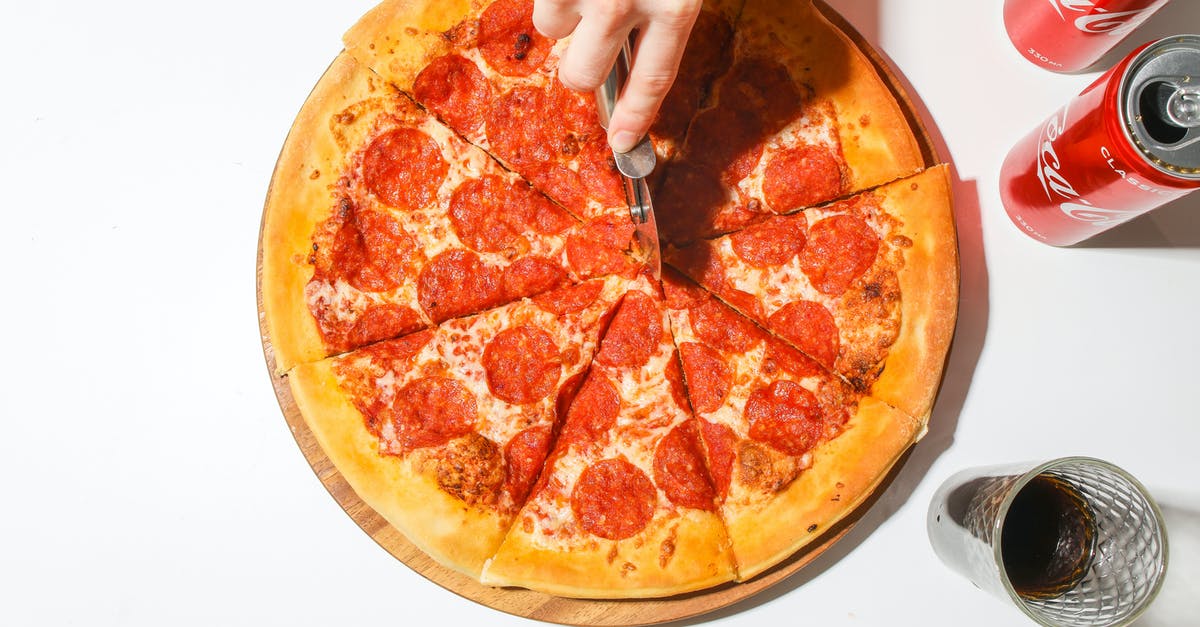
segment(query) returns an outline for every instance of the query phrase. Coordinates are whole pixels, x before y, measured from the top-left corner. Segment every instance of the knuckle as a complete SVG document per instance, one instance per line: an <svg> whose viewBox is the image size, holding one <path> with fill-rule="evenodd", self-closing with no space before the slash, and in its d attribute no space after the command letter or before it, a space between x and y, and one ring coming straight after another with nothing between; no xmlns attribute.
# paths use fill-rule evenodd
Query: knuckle
<svg viewBox="0 0 1200 627"><path fill-rule="evenodd" d="M664 2L660 4L656 10L659 19L669 24L680 26L690 24L701 9L702 2L698 0L677 0L672 2Z"/></svg>
<svg viewBox="0 0 1200 627"><path fill-rule="evenodd" d="M648 97L652 99L658 100L666 96L673 84L675 79L675 73L652 72L637 77L639 89Z"/></svg>
<svg viewBox="0 0 1200 627"><path fill-rule="evenodd" d="M596 3L593 8L596 17L606 22L612 23L624 21L629 14L633 12L634 8L634 4L633 0L606 0L608 1Z"/></svg>

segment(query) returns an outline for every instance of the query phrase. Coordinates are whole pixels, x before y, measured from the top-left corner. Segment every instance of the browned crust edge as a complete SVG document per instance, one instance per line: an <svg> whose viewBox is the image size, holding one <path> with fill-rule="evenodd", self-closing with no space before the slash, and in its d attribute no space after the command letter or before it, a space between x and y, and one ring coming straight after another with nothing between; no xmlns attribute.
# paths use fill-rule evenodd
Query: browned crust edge
<svg viewBox="0 0 1200 627"><path fill-rule="evenodd" d="M920 425L912 417L871 397L864 397L841 435L815 449L812 466L781 492L761 506L734 513L725 509L725 518L738 567L739 581L751 579L785 559L822 535L866 500L918 436Z"/></svg>
<svg viewBox="0 0 1200 627"><path fill-rule="evenodd" d="M449 45L443 34L470 16L480 14L480 0L386 0L369 11L343 35L343 42L347 51L361 62L400 89L411 93L416 77L432 59L448 52ZM404 33L393 37L392 33Z"/></svg>
<svg viewBox="0 0 1200 627"><path fill-rule="evenodd" d="M651 527L633 538L619 541L596 539L587 547L574 547L566 551L536 545L528 534L514 528L484 572L482 582L489 585L518 586L553 595L577 598L648 598L672 596L708 588L733 580L735 575L727 537L723 525L714 513L681 509L678 514L653 522ZM663 541L673 541L675 554L665 564L660 561ZM621 568L627 563L633 568Z"/></svg>
<svg viewBox="0 0 1200 627"><path fill-rule="evenodd" d="M891 184L880 191L887 197L887 212L901 221L900 233L912 241L912 247L904 252L905 263L899 273L902 301L900 333L888 352L883 371L871 388L871 394L920 420L923 426L927 423L942 376L957 318L959 283L959 258L948 166L943 164L906 179Z"/></svg>
<svg viewBox="0 0 1200 627"><path fill-rule="evenodd" d="M813 86L817 99L827 99L835 106L839 123L839 139L849 171L848 192L862 191L918 171L925 165L920 146L899 104L870 61L848 36L833 24L810 2L804 2L801 8L792 0L748 0L742 11L738 28L739 33L749 31L756 40L775 37L795 55L792 72L799 71L801 80Z"/></svg>
<svg viewBox="0 0 1200 627"><path fill-rule="evenodd" d="M511 522L511 517L479 508L470 508L441 489L434 478L418 469L411 459L380 455L376 438L366 430L363 417L340 388L332 369L333 359L295 366L289 376L290 388L300 412L319 445L360 499L379 514L416 546L444 565L476 579L480 577L485 561L496 553Z"/></svg>
<svg viewBox="0 0 1200 627"><path fill-rule="evenodd" d="M366 71L344 52L338 55L320 79L302 107L285 141L272 177L265 207L262 237L262 304L275 353L275 374L286 372L297 364L318 360L328 355L305 299L305 287L314 272L307 260L312 253L312 234L317 225L330 215L332 204L330 188L336 177L341 152L329 128L330 115L354 101L363 88Z"/></svg>

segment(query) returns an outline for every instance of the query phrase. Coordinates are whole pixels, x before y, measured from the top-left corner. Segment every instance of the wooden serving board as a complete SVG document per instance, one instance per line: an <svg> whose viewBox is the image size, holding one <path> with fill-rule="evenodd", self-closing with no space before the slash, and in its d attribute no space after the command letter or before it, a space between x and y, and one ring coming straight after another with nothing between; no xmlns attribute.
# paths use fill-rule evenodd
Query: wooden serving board
<svg viewBox="0 0 1200 627"><path fill-rule="evenodd" d="M755 595L787 578L811 562L845 535L887 487L908 456L902 457L872 496L851 514L804 548L771 569L746 582L727 584L693 593L660 599L592 600L563 598L523 589L489 587L441 565L417 548L373 510L361 501L322 450L306 424L292 395L286 375L277 377L272 340L269 335L262 300L262 248L260 227L257 270L259 323L267 367L283 415L298 445L317 477L347 514L378 544L406 565L433 582L465 598L504 612L537 620L572 625L601 626L635 626L685 619L726 607ZM813 0L818 9L853 41L870 60L899 103L920 145L925 165L932 166L939 162L935 148L900 81L880 56L849 23L821 0Z"/></svg>

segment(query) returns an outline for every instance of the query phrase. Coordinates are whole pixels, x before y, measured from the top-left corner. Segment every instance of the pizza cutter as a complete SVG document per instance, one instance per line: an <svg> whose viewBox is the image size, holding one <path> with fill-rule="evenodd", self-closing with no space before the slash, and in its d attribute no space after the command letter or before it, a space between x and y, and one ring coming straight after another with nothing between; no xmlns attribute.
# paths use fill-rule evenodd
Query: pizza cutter
<svg viewBox="0 0 1200 627"><path fill-rule="evenodd" d="M634 237L656 279L661 276L661 259L658 232L646 178L656 166L656 156L652 142L647 134L631 151L625 153L613 152L615 163L622 176L632 221L635 225ZM595 94L601 127L607 130L617 98L629 75L633 35L625 41L605 82L596 89Z"/></svg>

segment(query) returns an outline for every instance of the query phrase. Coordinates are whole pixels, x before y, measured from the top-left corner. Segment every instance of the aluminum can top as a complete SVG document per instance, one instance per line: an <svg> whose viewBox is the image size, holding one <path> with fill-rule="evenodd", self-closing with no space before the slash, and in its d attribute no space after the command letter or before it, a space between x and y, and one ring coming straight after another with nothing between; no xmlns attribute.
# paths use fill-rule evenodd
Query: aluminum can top
<svg viewBox="0 0 1200 627"><path fill-rule="evenodd" d="M1119 85L1120 118L1134 146L1151 165L1167 175L1188 180L1200 180L1200 35L1179 35L1160 40L1148 46L1132 59Z"/></svg>

